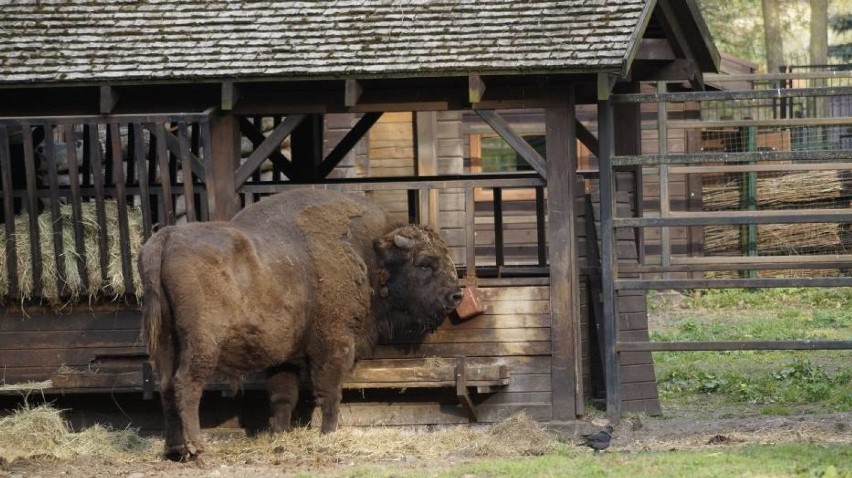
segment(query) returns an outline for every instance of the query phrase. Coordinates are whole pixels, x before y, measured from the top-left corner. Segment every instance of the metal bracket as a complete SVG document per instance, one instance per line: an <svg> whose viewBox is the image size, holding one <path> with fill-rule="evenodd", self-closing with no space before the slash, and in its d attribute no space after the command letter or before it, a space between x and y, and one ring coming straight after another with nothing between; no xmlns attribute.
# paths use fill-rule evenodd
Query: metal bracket
<svg viewBox="0 0 852 478"><path fill-rule="evenodd" d="M473 423L477 422L477 417L475 408L469 394L467 382L465 363L465 356L458 356L456 362L455 369L456 389L456 393L459 400L467 415L470 422Z"/></svg>

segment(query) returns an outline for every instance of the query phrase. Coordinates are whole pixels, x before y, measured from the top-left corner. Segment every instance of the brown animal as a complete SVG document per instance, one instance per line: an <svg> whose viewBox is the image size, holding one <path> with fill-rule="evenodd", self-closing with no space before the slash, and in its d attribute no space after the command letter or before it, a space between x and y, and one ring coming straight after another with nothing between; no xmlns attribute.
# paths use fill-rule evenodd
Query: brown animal
<svg viewBox="0 0 852 478"><path fill-rule="evenodd" d="M166 430L165 453L168 458L179 460L197 457L204 449L198 413L202 389L215 370L235 376L248 371L266 369L275 432L289 430L291 415L298 397L298 371L281 364L294 359L307 358L313 391L322 413L322 433L336 430L342 383L358 359L369 355L377 341L402 335L422 337L435 330L449 312L457 306L462 297L455 267L444 242L430 229L414 225L393 226L382 208L362 197L329 191L308 190L277 194L244 209L229 222L195 223L165 228L151 237L140 252L139 265L144 284L143 314L149 349L159 375Z"/></svg>

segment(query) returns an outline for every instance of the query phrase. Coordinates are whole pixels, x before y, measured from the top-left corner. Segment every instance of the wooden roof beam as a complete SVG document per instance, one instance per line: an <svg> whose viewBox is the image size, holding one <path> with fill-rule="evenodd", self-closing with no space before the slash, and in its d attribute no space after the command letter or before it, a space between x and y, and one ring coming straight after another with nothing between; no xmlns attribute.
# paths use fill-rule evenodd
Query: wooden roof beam
<svg viewBox="0 0 852 478"><path fill-rule="evenodd" d="M661 24L663 30L676 57L679 58L695 61L696 58L691 46L690 39L679 20L677 14L669 0L659 0L657 4L656 8L662 19ZM701 72L697 70L695 75L688 79L694 90L704 90L704 85Z"/></svg>

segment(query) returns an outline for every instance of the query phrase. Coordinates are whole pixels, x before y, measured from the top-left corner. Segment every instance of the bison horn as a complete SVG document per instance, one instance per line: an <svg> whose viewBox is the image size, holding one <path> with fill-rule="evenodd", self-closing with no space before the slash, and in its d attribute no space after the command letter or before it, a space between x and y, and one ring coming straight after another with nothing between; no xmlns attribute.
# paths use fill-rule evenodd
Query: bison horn
<svg viewBox="0 0 852 478"><path fill-rule="evenodd" d="M405 250L409 250L413 248L416 244L416 240L402 235L396 234L393 239L394 244L398 247Z"/></svg>

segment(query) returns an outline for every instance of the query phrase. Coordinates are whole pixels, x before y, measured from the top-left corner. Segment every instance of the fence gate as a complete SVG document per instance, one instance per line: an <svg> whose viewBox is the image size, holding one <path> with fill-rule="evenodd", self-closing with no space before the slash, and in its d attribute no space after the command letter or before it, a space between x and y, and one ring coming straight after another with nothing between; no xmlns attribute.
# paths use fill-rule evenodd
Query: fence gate
<svg viewBox="0 0 852 478"><path fill-rule="evenodd" d="M847 110L837 107L852 98L852 72L834 72L758 75L712 76L714 82L734 81L753 85L753 89L744 91L668 92L662 83L656 93L618 94L599 93L601 219L602 223L601 252L603 300L604 358L608 416L617 422L621 414L620 358L622 353L664 351L852 349L852 340L833 341L643 342L620 340L617 329L617 296L621 291L708 288L834 287L852 286L852 255L846 252L852 245L852 202L852 118ZM658 155L613 155L613 104L650 104L657 113ZM639 217L620 217L615 214L615 171L640 167L644 177L659 176L659 211L639 213ZM812 231L828 226L838 237L838 245L820 250L768 250L759 239L771 229L801 225ZM639 255L645 260L629 265L618 262L615 232L623 229L646 230L658 227L661 246L659 256ZM704 201L703 210L691 210L673 201L670 185L676 176L723 184L725 201ZM676 228L697 228L707 238L711 231L734 233L734 246L716 253L706 248L702 256L692 251L672 253L672 231ZM760 185L765 183L770 191L781 192L795 184L826 184L830 179L833 193L822 192L822 198L803 205L761 192ZM702 141L699 153L666 154L670 137L687 137L687 133ZM695 101L701 105L702 120L668 119L670 108ZM795 270L794 277L777 277L772 271Z"/></svg>

